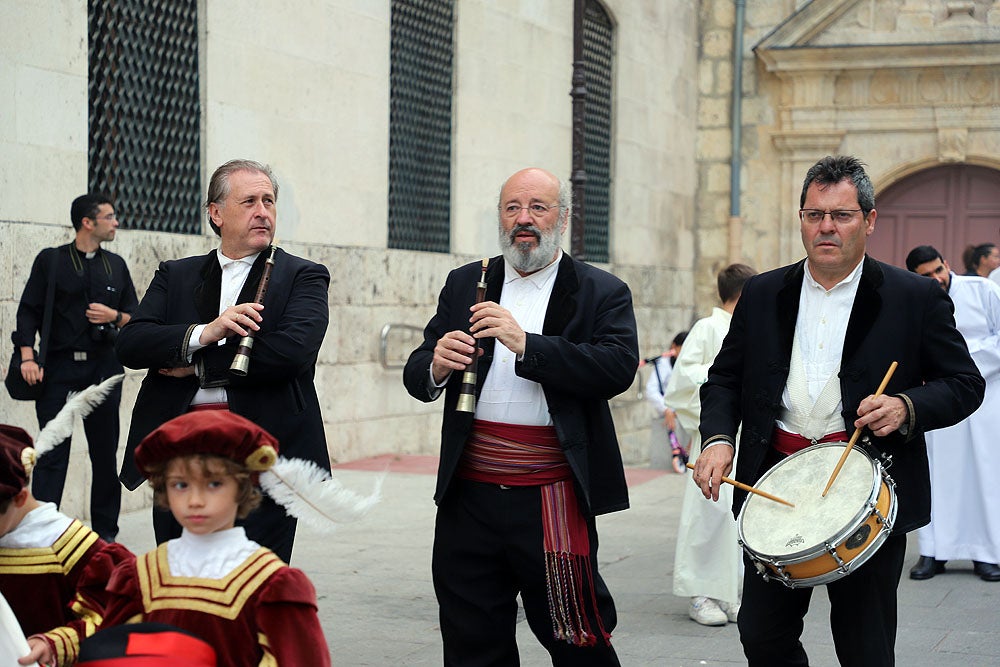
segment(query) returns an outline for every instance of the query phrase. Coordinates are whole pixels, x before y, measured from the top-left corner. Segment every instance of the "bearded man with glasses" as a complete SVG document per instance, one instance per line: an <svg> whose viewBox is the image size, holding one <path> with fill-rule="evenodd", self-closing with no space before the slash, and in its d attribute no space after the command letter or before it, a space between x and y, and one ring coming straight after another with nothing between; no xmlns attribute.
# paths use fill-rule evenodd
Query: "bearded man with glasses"
<svg viewBox="0 0 1000 667"><path fill-rule="evenodd" d="M438 506L432 562L446 665L519 665L515 633L518 593L532 631L557 666L620 665L609 638L617 620L613 600L598 571L595 516L629 507L623 467L608 401L630 387L640 360L630 288L618 278L570 257L559 248L571 211L569 187L542 169L525 169L511 176L502 187L498 204L498 233L502 256L489 260L484 301L476 303L481 261L452 270L440 295L437 311L424 330L424 343L409 356L403 380L411 396L427 403L445 394L441 452L435 497ZM474 413L456 410L464 372L477 353L477 339L480 345Z"/></svg>
<svg viewBox="0 0 1000 667"><path fill-rule="evenodd" d="M732 474L737 428L742 423L735 479L754 485L768 469L787 456L819 441L844 441L857 427L864 430L860 443L873 457L890 456L898 509L891 534L869 560L849 574L826 585L831 605L830 622L840 665L893 665L897 617L896 591L902 570L907 534L930 520L930 493L924 432L955 424L974 412L983 400L985 384L955 324L952 303L935 282L866 256L866 240L876 229L875 191L862 163L854 157L828 155L809 169L801 189L799 219L806 260L753 277L745 284L728 333L702 387L700 432L704 443L692 477L706 498L718 501L722 476ZM774 578L764 580L745 556L746 573L738 627L750 667L809 664L800 639L813 588L790 588ZM894 360L899 365L881 396L873 395ZM832 470L817 470L818 497ZM738 514L747 493L734 491L733 511Z"/></svg>

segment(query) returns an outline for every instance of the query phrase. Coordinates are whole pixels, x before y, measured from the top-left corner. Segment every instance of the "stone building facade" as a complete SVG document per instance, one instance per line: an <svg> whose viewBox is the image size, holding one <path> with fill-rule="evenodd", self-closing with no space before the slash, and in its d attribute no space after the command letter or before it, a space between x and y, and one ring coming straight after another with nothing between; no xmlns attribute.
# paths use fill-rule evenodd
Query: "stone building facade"
<svg viewBox="0 0 1000 667"><path fill-rule="evenodd" d="M746 261L763 271L801 257L796 218L799 182L806 167L825 153L852 152L867 161L880 191L934 165L974 165L1000 170L1000 3L987 0L746 0L606 0L602 4L613 25L611 186L607 269L627 280L634 294L642 355L652 357L714 304L714 274L730 261ZM380 453L435 453L441 406L416 403L403 390L399 367L432 312L448 269L496 251L495 199L502 179L524 165L543 166L566 178L570 175L573 3L464 0L454 3L450 191L450 244L448 253L390 249L388 233L391 1L263 2L199 0L197 20L201 111L200 165L203 182L218 164L237 156L270 163L280 179L278 239L289 251L324 263L331 269L330 325L316 372L331 456L337 462ZM8 36L0 46L0 81L10 93L0 104L0 179L6 196L0 198L0 331L7 340L31 259L40 248L69 241L68 203L88 185L88 84L87 3L50 0L7 8ZM121 210L124 228L111 248L126 257L141 294L161 259L205 252L216 245L209 229L193 235L127 229L129 211ZM639 466L648 460L648 413L639 396L646 369L640 369L636 385L612 403L626 461ZM2 395L2 420L34 428L33 410ZM126 426L142 373L128 373L121 415ZM740 79L738 160L733 161L733 85ZM88 465L79 465L70 474L87 475ZM125 506L146 503L138 493Z"/></svg>

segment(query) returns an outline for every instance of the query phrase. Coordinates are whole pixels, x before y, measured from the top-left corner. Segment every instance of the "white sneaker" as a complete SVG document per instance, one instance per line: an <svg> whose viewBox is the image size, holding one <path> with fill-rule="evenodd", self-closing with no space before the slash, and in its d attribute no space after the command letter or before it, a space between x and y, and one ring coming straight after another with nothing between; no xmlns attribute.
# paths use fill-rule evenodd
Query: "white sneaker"
<svg viewBox="0 0 1000 667"><path fill-rule="evenodd" d="M728 618L726 613L719 606L715 600L704 596L691 597L689 608L689 614L690 618L700 624L708 626L719 626L726 625Z"/></svg>
<svg viewBox="0 0 1000 667"><path fill-rule="evenodd" d="M736 623L741 606L740 600L732 604L722 601L717 601L719 607L726 615L729 622Z"/></svg>

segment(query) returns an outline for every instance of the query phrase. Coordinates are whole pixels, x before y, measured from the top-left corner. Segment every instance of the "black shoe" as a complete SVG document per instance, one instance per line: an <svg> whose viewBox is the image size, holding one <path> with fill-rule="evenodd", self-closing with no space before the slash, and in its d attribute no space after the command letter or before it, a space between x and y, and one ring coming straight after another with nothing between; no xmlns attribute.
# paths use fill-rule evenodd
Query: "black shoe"
<svg viewBox="0 0 1000 667"><path fill-rule="evenodd" d="M909 578L916 580L925 580L945 572L945 565L946 561L935 560L933 557L921 555L916 564L910 569ZM997 573L1000 577L1000 568L997 568Z"/></svg>
<svg viewBox="0 0 1000 667"><path fill-rule="evenodd" d="M974 568L973 569L975 574L985 581L995 582L996 581L1000 581L1000 568L997 564L973 561Z"/></svg>

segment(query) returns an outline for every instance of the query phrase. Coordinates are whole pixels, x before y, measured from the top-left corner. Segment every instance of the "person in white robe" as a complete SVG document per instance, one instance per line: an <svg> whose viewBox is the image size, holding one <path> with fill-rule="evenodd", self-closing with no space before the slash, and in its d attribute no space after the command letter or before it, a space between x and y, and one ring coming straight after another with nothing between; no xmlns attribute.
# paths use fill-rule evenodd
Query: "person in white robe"
<svg viewBox="0 0 1000 667"><path fill-rule="evenodd" d="M986 278L955 275L937 250L930 246L919 246L909 253L906 261L908 270L936 279L954 302L956 325L965 339L972 357L986 382L985 398L979 409L966 419L950 427L926 433L932 496L931 523L918 530L920 558L910 572L911 579L928 579L944 571L948 560L972 560L974 573L986 581L1000 581L1000 487L995 478L1000 466L1000 451L996 446L996 435L1000 425L1000 286Z"/></svg>
<svg viewBox="0 0 1000 667"><path fill-rule="evenodd" d="M731 511L732 502L731 487L724 484L720 490L720 502L707 501L696 484L692 483L685 487L678 530L674 565L673 594L690 598L689 616L699 624L716 626L737 621L742 577L742 562L735 520ZM701 452L701 440L698 429L700 418L700 389L729 329L730 322L744 284L755 272L751 267L741 264L733 264L722 270L718 277L719 295L723 306L714 308L710 316L696 322L687 336L666 388L664 402L675 411L678 423L691 436L689 459L693 462Z"/></svg>

